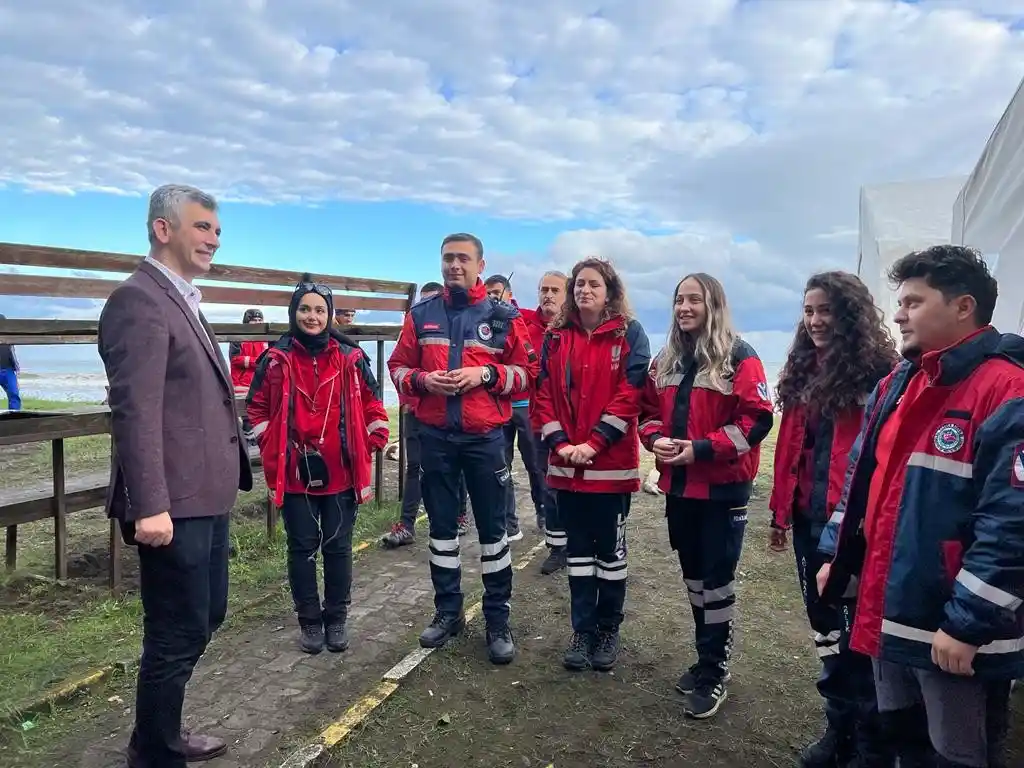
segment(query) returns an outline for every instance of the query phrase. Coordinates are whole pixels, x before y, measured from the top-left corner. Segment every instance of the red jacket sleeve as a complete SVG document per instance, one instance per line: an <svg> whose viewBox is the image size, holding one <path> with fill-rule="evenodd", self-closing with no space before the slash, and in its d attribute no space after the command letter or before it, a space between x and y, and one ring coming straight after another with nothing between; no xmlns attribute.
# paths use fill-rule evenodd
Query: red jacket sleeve
<svg viewBox="0 0 1024 768"><path fill-rule="evenodd" d="M550 373L550 352L546 339L541 350L538 376L534 404L533 421L541 437L551 451L556 451L569 443L568 436L562 424L558 420L554 405L552 389L552 379Z"/></svg>
<svg viewBox="0 0 1024 768"><path fill-rule="evenodd" d="M741 361L736 368L733 379L733 393L738 400L731 422L710 434L707 438L693 441L694 461L721 461L733 459L748 452L768 435L773 425L774 413L763 365L757 357L751 356Z"/></svg>
<svg viewBox="0 0 1024 768"><path fill-rule="evenodd" d="M620 372L618 385L608 404L603 410L600 420L591 433L588 443L597 453L623 438L629 430L631 423L636 421L640 412L641 397L651 361L649 341L640 323L634 320L628 324L626 331L626 345L628 349L628 355Z"/></svg>
<svg viewBox="0 0 1024 768"><path fill-rule="evenodd" d="M262 454L268 437L268 429L272 419L279 410L282 392L283 373L279 362L268 355L256 372L246 404L246 411L259 447Z"/></svg>
<svg viewBox="0 0 1024 768"><path fill-rule="evenodd" d="M418 342L414 323L411 312L406 314L402 329L393 351L388 361L389 372L398 394L407 396L420 394L424 391L419 383L425 372L421 367L421 351Z"/></svg>
<svg viewBox="0 0 1024 768"><path fill-rule="evenodd" d="M496 381L491 387L491 391L505 396L517 393L530 392L531 382L536 380L539 370L539 358L531 343L528 330L521 316L517 316L511 321L502 356L502 363L495 366L497 373Z"/></svg>
<svg viewBox="0 0 1024 768"><path fill-rule="evenodd" d="M662 419L661 398L655 379L657 371L657 359L652 361L645 378L640 401L639 434L641 442L646 450L652 451L654 443L660 438L665 436L665 425Z"/></svg>
<svg viewBox="0 0 1024 768"><path fill-rule="evenodd" d="M384 405L380 398L380 388L370 368L369 361L365 353L359 352L357 361L358 377L364 419L366 425L368 446L371 454L379 450L383 450L387 443L390 435L388 414Z"/></svg>

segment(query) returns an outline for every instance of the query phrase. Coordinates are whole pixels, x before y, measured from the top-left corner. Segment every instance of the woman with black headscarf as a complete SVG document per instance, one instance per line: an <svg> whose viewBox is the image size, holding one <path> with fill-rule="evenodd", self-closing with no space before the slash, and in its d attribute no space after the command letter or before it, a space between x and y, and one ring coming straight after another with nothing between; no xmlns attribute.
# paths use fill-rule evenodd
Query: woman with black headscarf
<svg viewBox="0 0 1024 768"><path fill-rule="evenodd" d="M358 505L370 498L372 453L383 448L389 437L388 418L366 356L355 342L330 328L334 303L330 289L306 274L297 285L289 305L289 332L268 349L257 368L246 407L262 456L267 484L280 508L288 539L288 575L301 633L301 649L308 653L319 653L325 645L332 652L344 651L348 645L346 626L352 579L352 535ZM324 600L321 606L317 583L316 562L318 550L324 557Z"/></svg>

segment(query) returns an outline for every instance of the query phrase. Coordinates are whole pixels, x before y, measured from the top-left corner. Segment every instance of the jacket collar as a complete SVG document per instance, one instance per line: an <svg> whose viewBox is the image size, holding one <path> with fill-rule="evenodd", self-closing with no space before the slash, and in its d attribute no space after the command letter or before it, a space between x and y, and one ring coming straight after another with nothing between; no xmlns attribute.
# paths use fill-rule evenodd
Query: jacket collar
<svg viewBox="0 0 1024 768"><path fill-rule="evenodd" d="M591 335L595 336L624 329L626 323L625 319L620 315L614 315L606 320L594 329ZM570 317L570 324L581 332L586 333L577 314Z"/></svg>
<svg viewBox="0 0 1024 768"><path fill-rule="evenodd" d="M988 324L946 348L929 352L921 356L920 361L913 363L913 367L924 371L928 378L940 385L952 385L961 381L981 364L984 359L995 354L1002 339L1001 334Z"/></svg>
<svg viewBox="0 0 1024 768"><path fill-rule="evenodd" d="M466 291L458 289L451 289L446 285L443 291L443 300L446 305L457 308L478 304L487 298L486 288L483 282L478 278L477 283Z"/></svg>

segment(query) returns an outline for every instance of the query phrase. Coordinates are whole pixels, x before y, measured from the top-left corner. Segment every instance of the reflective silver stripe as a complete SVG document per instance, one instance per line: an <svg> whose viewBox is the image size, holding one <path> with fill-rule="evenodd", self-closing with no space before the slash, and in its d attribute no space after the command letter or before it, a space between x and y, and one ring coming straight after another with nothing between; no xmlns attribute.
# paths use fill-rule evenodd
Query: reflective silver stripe
<svg viewBox="0 0 1024 768"><path fill-rule="evenodd" d="M704 592L703 591L703 580L699 580L687 579L684 578L684 582L688 590L700 593Z"/></svg>
<svg viewBox="0 0 1024 768"><path fill-rule="evenodd" d="M528 390L529 386L529 379L526 371L523 367L516 365L510 367L514 370L517 377L517 384L515 388L517 392L524 392Z"/></svg>
<svg viewBox="0 0 1024 768"><path fill-rule="evenodd" d="M267 429L269 425L269 421L265 421L255 425L253 425L252 432L253 435L258 437L258 436L263 434Z"/></svg>
<svg viewBox="0 0 1024 768"><path fill-rule="evenodd" d="M816 648L816 652L819 658L823 658L830 655L838 655L840 652L840 640L841 634L839 630L834 630L827 635L823 635L815 632L814 641Z"/></svg>
<svg viewBox="0 0 1024 768"><path fill-rule="evenodd" d="M714 602L724 600L735 596L735 580L726 585L715 589L705 589L703 593L706 602Z"/></svg>
<svg viewBox="0 0 1024 768"><path fill-rule="evenodd" d="M505 555L497 560L481 560L481 574L487 574L496 573L505 569L511 568L511 553L506 551Z"/></svg>
<svg viewBox="0 0 1024 768"><path fill-rule="evenodd" d="M607 581L618 581L627 579L627 567L625 561L617 561L612 563L596 560L596 574L597 578Z"/></svg>
<svg viewBox="0 0 1024 768"><path fill-rule="evenodd" d="M606 481L620 481L636 479L640 478L639 469L635 469L617 470L584 470L583 475L583 480Z"/></svg>
<svg viewBox="0 0 1024 768"><path fill-rule="evenodd" d="M883 619L881 629L882 634L922 643L930 646L933 642L935 634L934 632L904 625L885 619ZM978 648L978 653L996 655L1002 654L1017 653L1024 650L1024 636L1008 640L997 640L982 646Z"/></svg>
<svg viewBox="0 0 1024 768"><path fill-rule="evenodd" d="M626 421L616 416L609 414L602 414L600 421L614 428L620 432L624 433L628 430L628 425Z"/></svg>
<svg viewBox="0 0 1024 768"><path fill-rule="evenodd" d="M521 367L516 365L504 365L506 381L501 394L506 395L510 394L513 390L520 392L527 389L528 382L525 370Z"/></svg>
<svg viewBox="0 0 1024 768"><path fill-rule="evenodd" d="M486 352L493 355L499 355L503 350L502 348L498 348L488 345L483 342L473 339L464 341L464 347L472 347L477 349L481 349Z"/></svg>
<svg viewBox="0 0 1024 768"><path fill-rule="evenodd" d="M567 560L567 568L569 577L588 577L596 575L596 563L594 557L569 557Z"/></svg>
<svg viewBox="0 0 1024 768"><path fill-rule="evenodd" d="M433 538L429 538L428 543L431 548L438 551L447 552L457 551L459 548L459 539L443 540Z"/></svg>
<svg viewBox="0 0 1024 768"><path fill-rule="evenodd" d="M567 534L563 531L555 531L547 530L545 533L545 541L548 546L555 547L563 547L567 545Z"/></svg>
<svg viewBox="0 0 1024 768"><path fill-rule="evenodd" d="M644 431L651 429L664 429L664 422L660 420L652 419L642 423L639 428Z"/></svg>
<svg viewBox="0 0 1024 768"><path fill-rule="evenodd" d="M831 655L839 655L842 651L837 643L832 645L822 645L816 646L816 653L819 658L824 658Z"/></svg>
<svg viewBox="0 0 1024 768"><path fill-rule="evenodd" d="M419 346L435 345L446 346L451 346L451 340L447 338L437 337L423 337L418 339Z"/></svg>
<svg viewBox="0 0 1024 768"><path fill-rule="evenodd" d="M368 434L372 434L376 430L389 427L389 422L382 420L376 420L367 425L366 429Z"/></svg>
<svg viewBox="0 0 1024 768"><path fill-rule="evenodd" d="M489 544L480 544L480 550L481 556L492 556L498 554L509 545L507 534L504 534L501 539L497 542Z"/></svg>
<svg viewBox="0 0 1024 768"><path fill-rule="evenodd" d="M699 592L694 592L688 591L688 597L690 604L696 607L703 607L704 601L703 594Z"/></svg>
<svg viewBox="0 0 1024 768"><path fill-rule="evenodd" d="M955 580L969 591L985 600L998 606L1015 612L1022 604L1022 599L1010 593L986 583L969 571L962 567Z"/></svg>
<svg viewBox="0 0 1024 768"><path fill-rule="evenodd" d="M973 475L973 467L971 463L963 462L941 456L933 455L920 452L910 454L907 466L915 466L967 479L971 479Z"/></svg>
<svg viewBox="0 0 1024 768"><path fill-rule="evenodd" d="M400 390L404 381L408 376L412 369L405 367L397 367L392 374L392 380L396 387Z"/></svg>
<svg viewBox="0 0 1024 768"><path fill-rule="evenodd" d="M566 467L554 465L549 465L547 474L549 476L571 478L575 476L576 469L573 467Z"/></svg>
<svg viewBox="0 0 1024 768"><path fill-rule="evenodd" d="M545 439L558 431L564 431L560 422L556 421L552 421L543 425L541 429L541 437Z"/></svg>
<svg viewBox="0 0 1024 768"><path fill-rule="evenodd" d="M705 610L704 617L705 624L721 624L733 621L735 614L735 606L731 605L723 608L711 610Z"/></svg>
<svg viewBox="0 0 1024 768"><path fill-rule="evenodd" d="M735 446L739 455L747 454L750 450L750 446L741 429L737 426L733 424L723 426L723 430Z"/></svg>
<svg viewBox="0 0 1024 768"><path fill-rule="evenodd" d="M732 380L728 380L724 382L722 387L716 386L712 383L710 376L706 373L701 372L696 375L693 386L694 388L711 390L726 395L733 395L734 387Z"/></svg>
<svg viewBox="0 0 1024 768"><path fill-rule="evenodd" d="M437 567L452 570L461 568L461 558L459 554L451 556L441 555L431 552L429 555L429 562Z"/></svg>
<svg viewBox="0 0 1024 768"><path fill-rule="evenodd" d="M832 514L828 522L831 525L840 526L842 523L845 516L844 511L840 510L835 510Z"/></svg>

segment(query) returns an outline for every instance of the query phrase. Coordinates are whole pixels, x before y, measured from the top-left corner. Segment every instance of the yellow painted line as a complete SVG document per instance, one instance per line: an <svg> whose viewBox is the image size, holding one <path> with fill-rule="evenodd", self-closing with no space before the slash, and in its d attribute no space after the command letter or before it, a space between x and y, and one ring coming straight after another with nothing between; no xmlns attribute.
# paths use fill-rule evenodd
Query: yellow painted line
<svg viewBox="0 0 1024 768"><path fill-rule="evenodd" d="M436 650L417 648L409 653L386 673L378 684L354 704L339 718L324 729L313 743L306 745L292 754L281 764L280 768L306 768L314 764L331 749L337 746L357 728L399 688L399 683ZM525 569L536 554L546 547L543 540L528 551L512 568L518 571ZM467 624L480 615L483 602L477 601L464 612Z"/></svg>

